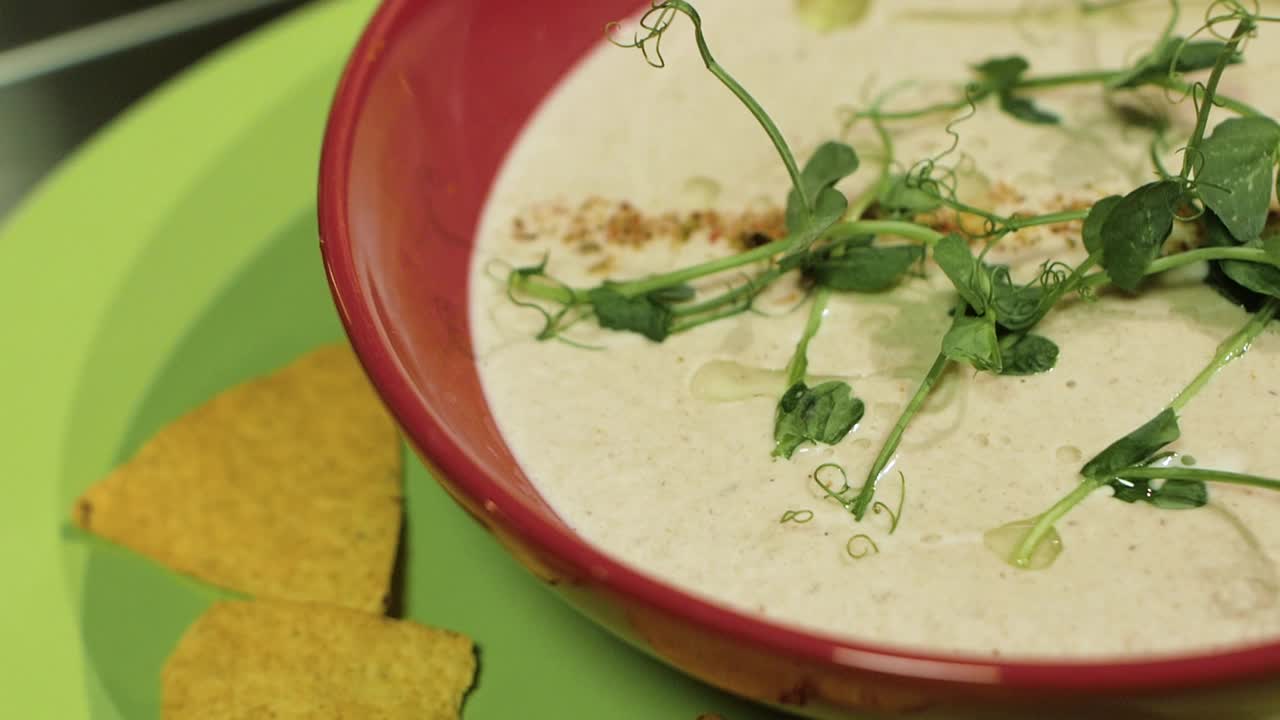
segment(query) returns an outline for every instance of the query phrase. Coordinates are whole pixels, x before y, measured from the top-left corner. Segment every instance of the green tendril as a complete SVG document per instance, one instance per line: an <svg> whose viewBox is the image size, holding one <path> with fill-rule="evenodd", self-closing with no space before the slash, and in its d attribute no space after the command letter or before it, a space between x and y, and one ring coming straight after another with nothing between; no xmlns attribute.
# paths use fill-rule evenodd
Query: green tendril
<svg viewBox="0 0 1280 720"><path fill-rule="evenodd" d="M779 521L780 525L790 522L800 524L804 524L809 522L814 519L814 514L811 510L805 509L799 510L788 510L784 512Z"/></svg>
<svg viewBox="0 0 1280 720"><path fill-rule="evenodd" d="M848 492L850 488L846 471L842 466L836 463L823 463L814 470L811 477L814 481L829 497L838 499L841 494ZM833 491L830 485L822 481L821 476L822 470L832 468L841 474L842 484L841 489Z"/></svg>
<svg viewBox="0 0 1280 720"><path fill-rule="evenodd" d="M640 25L645 34L637 33L631 42L620 42L611 37L611 41L620 47L640 49L648 63L659 68L666 65L661 55L661 39L673 21L676 11L688 17L694 27L696 45L706 68L745 106L765 131L787 169L794 189L806 209L813 211L815 198L809 197L801 178L801 174L794 155L778 127L756 99L713 58L703 33L701 16L692 5L682 0L666 0L655 3L641 18ZM611 34L618 26L615 22L607 30ZM650 44L656 62L650 59Z"/></svg>
<svg viewBox="0 0 1280 720"><path fill-rule="evenodd" d="M847 555L854 560L860 560L870 555L879 553L880 551L878 546L870 536L866 534L859 533L852 536L846 543L845 550Z"/></svg>
<svg viewBox="0 0 1280 720"><path fill-rule="evenodd" d="M898 506L896 511L890 509L886 504L881 501L875 501L872 506L873 513L877 514L884 513L888 515L891 522L889 532L892 535L896 530L899 524L905 502L905 493L906 481L905 474L899 470L900 483L899 487L900 489Z"/></svg>

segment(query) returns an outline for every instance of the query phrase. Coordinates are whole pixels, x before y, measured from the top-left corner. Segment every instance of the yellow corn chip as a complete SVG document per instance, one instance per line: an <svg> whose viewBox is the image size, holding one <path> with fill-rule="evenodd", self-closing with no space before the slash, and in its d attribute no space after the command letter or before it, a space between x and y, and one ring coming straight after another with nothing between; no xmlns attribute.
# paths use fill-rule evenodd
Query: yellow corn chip
<svg viewBox="0 0 1280 720"><path fill-rule="evenodd" d="M451 720L459 716L463 696L472 683L476 665L472 642L464 635L340 608L270 601L218 602L189 628L166 663L162 675L162 717L166 720L224 720L234 718L381 720Z"/></svg>
<svg viewBox="0 0 1280 720"><path fill-rule="evenodd" d="M277 372L227 390L158 432L134 457L84 493L75 506L74 521L83 528L209 583L259 597L332 604L371 612L382 611L389 589L402 515L402 455L396 426L372 389L348 345L342 344L316 350Z"/></svg>

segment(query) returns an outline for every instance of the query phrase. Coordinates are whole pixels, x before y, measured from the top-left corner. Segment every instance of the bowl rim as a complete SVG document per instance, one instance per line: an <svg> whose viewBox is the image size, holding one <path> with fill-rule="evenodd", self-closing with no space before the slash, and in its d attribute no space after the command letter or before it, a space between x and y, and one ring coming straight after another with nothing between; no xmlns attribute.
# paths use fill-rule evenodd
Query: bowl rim
<svg viewBox="0 0 1280 720"><path fill-rule="evenodd" d="M478 504L493 509L504 529L529 544L583 572L604 588L684 621L733 638L768 654L911 680L1003 688L1034 693L1142 693L1209 687L1276 674L1280 669L1280 640L1221 650L1143 658L1013 659L962 653L931 652L832 636L783 625L714 603L621 563L563 527L545 519L489 475L460 445L452 441L450 431L419 403L409 378L386 345L376 317L364 300L353 257L346 202L355 128L368 92L386 57L383 49L417 6L433 0L384 0L368 23L348 59L334 97L323 139L318 186L318 216L321 253L332 296L342 323L360 361L379 394L411 440L459 490Z"/></svg>

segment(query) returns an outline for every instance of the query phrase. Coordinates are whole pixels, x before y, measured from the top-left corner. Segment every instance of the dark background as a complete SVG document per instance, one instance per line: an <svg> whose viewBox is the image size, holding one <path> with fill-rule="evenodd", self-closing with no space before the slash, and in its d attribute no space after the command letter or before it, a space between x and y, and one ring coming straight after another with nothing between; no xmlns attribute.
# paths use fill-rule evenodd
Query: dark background
<svg viewBox="0 0 1280 720"><path fill-rule="evenodd" d="M0 88L0 223L46 173L93 133L141 97L189 65L257 27L306 4L310 0L293 0L277 5L17 84ZM154 5L163 4L163 0L0 0L0 52Z"/></svg>

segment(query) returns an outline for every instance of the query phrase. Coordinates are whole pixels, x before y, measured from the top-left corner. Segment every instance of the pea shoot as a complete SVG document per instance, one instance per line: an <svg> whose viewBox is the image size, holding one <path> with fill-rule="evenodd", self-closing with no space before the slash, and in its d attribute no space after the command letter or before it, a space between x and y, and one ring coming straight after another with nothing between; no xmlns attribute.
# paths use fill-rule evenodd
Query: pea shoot
<svg viewBox="0 0 1280 720"><path fill-rule="evenodd" d="M905 497L905 475L896 512L875 499L878 487L912 422L948 372L960 367L1000 376L1031 376L1053 370L1062 351L1053 339L1036 331L1039 323L1071 296L1089 297L1105 288L1130 295L1147 292L1149 277L1195 263L1210 262L1209 282L1225 296L1251 310L1249 321L1222 345L1203 371L1151 419L1082 466L1078 486L1038 517L1003 527L1020 535L1007 560L1017 567L1042 567L1056 554L1037 553L1045 541L1061 544L1054 524L1092 493L1108 487L1117 500L1179 511L1205 506L1212 483L1280 489L1280 480L1180 464L1166 448L1180 437L1179 415L1196 394L1248 348L1280 311L1280 236L1266 232L1269 208L1279 190L1280 124L1249 104L1220 92L1222 77L1246 60L1245 46L1262 24L1278 21L1237 0L1212 2L1200 29L1186 37L1176 34L1182 4L1171 0L1169 20L1144 53L1126 67L1042 75L1021 55L999 55L970 64L971 78L952 99L917 108L893 109L891 91L847 117L850 124L870 123L880 141L881 161L868 191L851 199L839 187L862 169L861 157L852 145L836 139L821 144L801 163L765 107L711 54L696 7L684 0L658 0L642 17L635 37L611 40L620 47L638 49L653 67L665 66L661 45L665 33L681 16L691 22L702 63L759 124L791 180L784 199L785 232L737 253L646 277L605 280L593 287L572 287L552 277L546 263L510 271L506 284L511 301L542 313L540 340L561 339L575 323L593 320L602 328L637 334L654 343L750 311L762 292L785 278L795 278L809 295L809 312L786 370L774 412L772 456L786 461L805 445L839 443L859 426L867 407L847 381L808 382L808 353L835 294L888 293L914 273L939 272L954 290L949 329L937 340L938 353L889 431L861 487L850 488L844 469L827 463L812 475L825 494L861 522L869 511L886 513L897 530ZM1063 123L1049 92L1055 88L1092 85L1109 98L1147 88L1161 88L1171 103L1190 97L1196 109L1194 129L1181 146L1182 165L1176 172L1162 165L1160 150L1171 143L1169 123L1137 118L1133 122L1151 131L1152 179L1122 194L1100 198L1089 207L1036 215L1007 215L963 201L957 194L957 170L943 164L959 139L958 126L978 112L1000 112L1021 123L1047 127ZM1014 282L1008 268L988 261L989 250L1029 227L1078 222L1086 258L1075 265L1049 260L1029 283ZM894 156L894 124L930 116L947 116L952 148L904 168ZM1167 242L1178 225L1192 227L1203 243L1170 253ZM976 221L943 233L921 218L942 211ZM855 560L880 551L872 537L859 532L845 548ZM814 517L810 510L786 510L780 523L806 523ZM819 478L820 471L835 467L845 480L838 490ZM716 276L738 279L712 293L702 281ZM1081 12L1095 12L1121 3L1080 3Z"/></svg>

